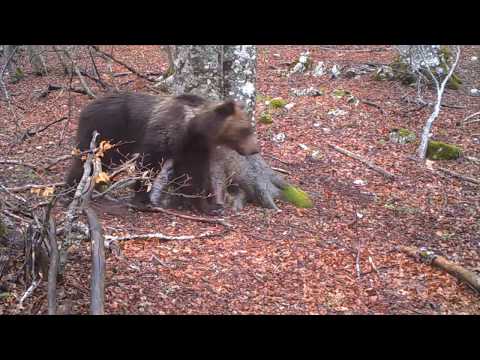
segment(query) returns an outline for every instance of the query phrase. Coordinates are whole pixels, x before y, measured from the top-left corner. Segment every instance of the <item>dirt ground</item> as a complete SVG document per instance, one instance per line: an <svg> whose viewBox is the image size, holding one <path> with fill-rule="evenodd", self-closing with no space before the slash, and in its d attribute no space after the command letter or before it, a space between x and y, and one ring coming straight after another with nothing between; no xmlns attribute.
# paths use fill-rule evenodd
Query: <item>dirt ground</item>
<svg viewBox="0 0 480 360"><path fill-rule="evenodd" d="M258 124L257 128L263 156L271 165L288 171L287 179L310 194L315 204L313 208L300 210L287 203L279 202L280 214L250 204L238 215L226 214L234 229L227 231L219 224L208 224L165 215L130 211L126 216L101 215L105 233L115 235L160 232L171 235L196 235L208 230L219 236L184 241L132 240L121 243L122 256L107 255L105 311L109 314L480 314L479 294L444 272L410 258L396 249L398 245L424 246L470 269L480 269L480 188L421 165L410 159L418 143L400 145L389 142L389 131L394 128L407 128L419 134L431 109L401 100L406 95L415 96L417 89L396 82L372 80L371 73L354 78L301 75L285 76L286 65L296 60L303 51L309 50L313 62L324 61L329 70L335 62L342 67L358 66L367 63L388 64L395 58L395 50L386 46L259 46L257 90L260 97L280 97L295 104L291 110L274 110L272 125ZM83 94L54 91L40 99L34 95L51 84L67 84L69 80L51 55L49 76L34 76L26 63L24 80L8 85L14 115L4 101L0 102L0 157L38 164L71 152L79 111L91 100ZM480 54L480 46L464 46L458 73L464 81L459 90L446 90L444 103L455 107L443 107L433 128L434 138L460 145L467 156L480 157L480 122L461 127L456 124L470 114L480 111L480 98L469 94L471 87L480 87L480 62L470 58ZM86 241L76 248L59 285L60 304L68 305L72 314L87 314L89 310L90 245ZM9 295L0 299L0 314L43 314L47 313L46 280L20 308L16 304L28 286L19 279L15 284L5 280L22 258L20 253L10 267L1 274ZM158 46L115 46L113 52L116 57L142 73L159 73L167 69L167 58ZM45 184L62 181L68 164L64 162L39 175L26 167L0 164L0 183L7 187L32 183ZM122 89L151 92L149 83L132 74L115 78L108 74L106 61L100 60L98 66L106 81ZM334 151L328 144L333 144L356 153L395 175L395 180L388 180L359 162ZM480 166L463 158L453 161L434 162L433 169L441 166L478 179ZM15 135L68 115L70 120L53 125L40 134L18 143ZM335 89L347 90L359 99L379 105L380 109L364 102L357 105L331 95ZM290 89L312 87L323 89L323 96L294 96ZM332 109L346 110L348 114L335 117L327 114ZM267 108L263 100L257 102L256 117ZM282 131L286 141L277 144L271 138ZM105 91L89 79L88 83L97 94ZM125 72L126 68L114 63L113 72ZM320 156L314 160L309 154L318 149ZM79 62L90 62L87 52ZM358 253L360 273L355 268ZM101 46L106 51L111 52L112 46ZM75 76L72 84L80 86ZM10 251L2 245L0 252ZM433 100L433 92L425 97Z"/></svg>

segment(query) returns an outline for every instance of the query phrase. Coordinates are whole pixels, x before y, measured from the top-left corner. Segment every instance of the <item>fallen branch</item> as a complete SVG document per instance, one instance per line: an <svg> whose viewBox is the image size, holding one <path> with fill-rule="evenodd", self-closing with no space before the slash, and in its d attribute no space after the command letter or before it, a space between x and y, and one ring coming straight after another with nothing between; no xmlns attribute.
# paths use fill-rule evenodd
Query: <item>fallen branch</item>
<svg viewBox="0 0 480 360"><path fill-rule="evenodd" d="M438 170L442 171L452 176L463 180L469 182L479 185L480 185L480 180L466 176L462 175L451 170L445 168L439 167Z"/></svg>
<svg viewBox="0 0 480 360"><path fill-rule="evenodd" d="M62 161L68 160L71 159L72 155L63 155L59 157L51 160L50 159L49 164L44 167L44 170L48 170L55 165Z"/></svg>
<svg viewBox="0 0 480 360"><path fill-rule="evenodd" d="M286 165L291 165L291 163L287 162L272 155L268 154L263 154L263 156L265 156L269 157Z"/></svg>
<svg viewBox="0 0 480 360"><path fill-rule="evenodd" d="M367 100L359 99L361 102L367 105L373 106L374 107L378 109L382 114L383 115L385 115L385 112L380 105L377 104Z"/></svg>
<svg viewBox="0 0 480 360"><path fill-rule="evenodd" d="M48 228L47 233L50 245L50 260L48 274L48 315L55 315L57 311L57 279L59 260L58 244L57 243L56 236L55 223L53 217L48 216ZM50 212L48 209L48 213Z"/></svg>
<svg viewBox="0 0 480 360"><path fill-rule="evenodd" d="M37 281L38 280L33 281L27 290L24 294L19 301L19 305L23 307L23 303L33 292L40 284L41 282L41 278Z"/></svg>
<svg viewBox="0 0 480 360"><path fill-rule="evenodd" d="M155 80L150 78L147 76L140 73L128 65L115 58L111 55L99 49L98 46L94 45L90 45L90 47L115 62L121 65L139 77L144 79L150 82L156 82Z"/></svg>
<svg viewBox="0 0 480 360"><path fill-rule="evenodd" d="M359 53L366 52L378 52L389 51L392 49L390 48L382 47L378 48L368 49L343 49L336 46L337 47L335 47L318 46L319 49L331 51L344 52L355 52Z"/></svg>
<svg viewBox="0 0 480 360"><path fill-rule="evenodd" d="M37 130L33 130L29 129L24 133L20 139L20 142L24 141L28 138L32 137L46 130L51 126L67 119L67 117L62 117L62 118L55 120L52 122Z"/></svg>
<svg viewBox="0 0 480 360"><path fill-rule="evenodd" d="M480 112L475 112L477 113L474 113L468 116L461 121L461 125L471 124L469 123L471 123L480 121L480 119L475 120L468 122L467 121L472 118L476 116L480 115Z"/></svg>
<svg viewBox="0 0 480 360"><path fill-rule="evenodd" d="M13 191L9 188L4 187L1 183L0 185L0 190L1 190L8 194L17 200L24 203L27 203L27 200L20 196L12 193L15 191Z"/></svg>
<svg viewBox="0 0 480 360"><path fill-rule="evenodd" d="M210 218L191 216L177 213L173 211L159 207L147 207L143 208L130 204L128 206L134 209L145 212L161 212L169 215L176 216L181 218L200 222L213 223L219 224L227 228L232 228L233 226L231 224L220 218L216 219L217 218Z"/></svg>
<svg viewBox="0 0 480 360"><path fill-rule="evenodd" d="M35 165L18 160L8 159L0 159L0 164L16 165L21 166L27 167L32 169L36 171L37 169L38 171L38 167Z"/></svg>
<svg viewBox="0 0 480 360"><path fill-rule="evenodd" d="M49 187L57 187L64 186L66 182L56 182L58 183L44 184L29 184L17 187L8 188L4 188L12 193L17 192L21 192L33 189L43 189Z"/></svg>
<svg viewBox="0 0 480 360"><path fill-rule="evenodd" d="M439 268L444 270L458 279L465 282L474 289L478 292L480 292L480 277L476 275L476 274L453 262L448 260L442 256L436 255L433 252L422 249L418 249L414 247L400 246L399 250L409 255L410 256L418 259L419 258L424 261Z"/></svg>
<svg viewBox="0 0 480 360"><path fill-rule="evenodd" d="M115 236L105 235L105 246L109 247L111 242L120 241L134 240L143 239L151 239L151 238L170 241L175 240L190 240L203 238L208 237L219 236L223 234L223 232L219 233L213 233L209 231L196 235L187 235L173 236L167 235L160 233L136 234L129 234L122 236Z"/></svg>
<svg viewBox="0 0 480 360"><path fill-rule="evenodd" d="M371 169L383 175L383 176L392 180L396 178L395 177L394 175L388 172L369 161L364 159L358 155L332 144L327 144L335 150L347 156L355 159L361 162Z"/></svg>
<svg viewBox="0 0 480 360"><path fill-rule="evenodd" d="M360 245L357 249L356 258L355 265L356 263L355 267L358 279L360 279L361 275L360 260L360 256L361 250Z"/></svg>
<svg viewBox="0 0 480 360"><path fill-rule="evenodd" d="M272 167L272 170L285 174L289 175L292 174L288 171L284 169L275 167Z"/></svg>
<svg viewBox="0 0 480 360"><path fill-rule="evenodd" d="M122 72L118 73L114 73L113 72L112 77L117 78L115 77L120 77L127 76L131 74L131 72Z"/></svg>
<svg viewBox="0 0 480 360"><path fill-rule="evenodd" d="M480 158L473 157L469 156L464 156L465 158L466 159L476 164L480 164Z"/></svg>
<svg viewBox="0 0 480 360"><path fill-rule="evenodd" d="M54 91L63 90L67 90L72 92L79 93L84 95L88 95L90 96L89 92L87 90L75 87L70 84L68 87L59 85L49 84L45 90L40 93L37 97L40 98L46 97L50 92Z"/></svg>

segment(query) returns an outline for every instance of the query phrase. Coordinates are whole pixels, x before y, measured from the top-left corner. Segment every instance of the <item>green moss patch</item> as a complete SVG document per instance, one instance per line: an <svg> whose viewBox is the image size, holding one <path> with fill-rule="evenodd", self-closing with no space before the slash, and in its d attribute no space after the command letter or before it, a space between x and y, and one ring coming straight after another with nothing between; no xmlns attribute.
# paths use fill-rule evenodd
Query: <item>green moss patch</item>
<svg viewBox="0 0 480 360"><path fill-rule="evenodd" d="M271 100L269 104L271 108L281 108L285 107L285 106L288 102L285 100L279 97Z"/></svg>
<svg viewBox="0 0 480 360"><path fill-rule="evenodd" d="M390 140L391 141L395 143L404 144L409 143L415 141L416 137L416 135L414 132L404 128L399 128L401 129L394 129L390 132L389 136Z"/></svg>
<svg viewBox="0 0 480 360"><path fill-rule="evenodd" d="M262 112L259 118L259 122L263 124L272 124L273 122L273 120L271 114L267 112Z"/></svg>
<svg viewBox="0 0 480 360"><path fill-rule="evenodd" d="M282 190L282 194L284 199L299 208L313 208L313 203L307 193L296 187L292 186L289 186Z"/></svg>
<svg viewBox="0 0 480 360"><path fill-rule="evenodd" d="M332 96L338 99L339 99L347 95L350 95L350 92L342 89L336 89L332 91Z"/></svg>
<svg viewBox="0 0 480 360"><path fill-rule="evenodd" d="M427 158L431 160L451 160L456 159L460 156L462 151L461 148L455 145L445 143L440 141L436 141L430 140L428 144L427 151Z"/></svg>

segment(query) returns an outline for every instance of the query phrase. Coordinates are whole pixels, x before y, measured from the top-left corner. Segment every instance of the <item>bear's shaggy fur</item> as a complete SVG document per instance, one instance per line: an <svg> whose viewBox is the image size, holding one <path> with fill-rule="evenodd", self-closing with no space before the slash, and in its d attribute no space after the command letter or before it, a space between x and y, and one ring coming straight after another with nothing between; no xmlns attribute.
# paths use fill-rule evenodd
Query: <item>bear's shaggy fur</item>
<svg viewBox="0 0 480 360"><path fill-rule="evenodd" d="M117 93L93 101L81 112L77 134L77 145L80 151L88 150L93 130L97 130L100 134L98 141L107 140L111 143L119 145L114 149L106 152L102 161L103 166L116 165L134 153L143 154L143 168L159 170L163 161L167 159L173 159L175 176L187 175L192 182L181 190L185 194L207 194L212 192L210 177L210 168L212 149L219 145L224 145L244 155L258 153L256 137L250 122L245 114L235 102L229 101L214 103L196 95L162 96L138 93ZM66 180L67 184L73 185L79 181L83 172L81 159L74 159ZM137 181L135 201L139 203L148 203L145 184ZM208 202L203 196L193 202L198 209L209 212Z"/></svg>

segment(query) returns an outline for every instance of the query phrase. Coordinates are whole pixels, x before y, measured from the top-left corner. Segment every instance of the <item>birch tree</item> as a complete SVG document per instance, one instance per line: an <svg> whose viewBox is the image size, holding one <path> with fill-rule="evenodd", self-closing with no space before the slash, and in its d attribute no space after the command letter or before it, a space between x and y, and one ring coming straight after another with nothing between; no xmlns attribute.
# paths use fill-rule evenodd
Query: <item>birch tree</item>
<svg viewBox="0 0 480 360"><path fill-rule="evenodd" d="M432 49L427 46L418 46L414 54L417 58L416 72L421 76L423 75L423 71L425 71L427 75L426 76L433 82L436 95L436 99L432 113L427 120L422 132L421 142L417 150L417 157L422 160L425 160L431 130L433 123L437 118L439 114L443 95L445 90L445 87L451 78L458 63L461 51L459 46L456 47L456 53L454 62L450 66L450 68L446 67L448 72L444 73L440 72L440 77L432 70L431 62L432 56L431 57Z"/></svg>

